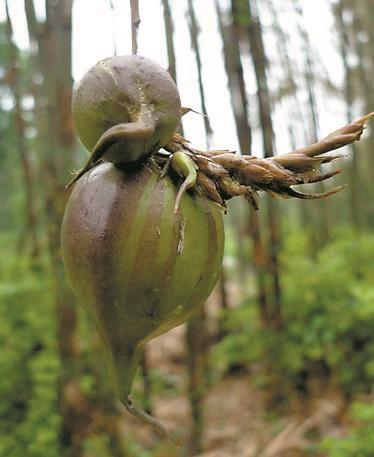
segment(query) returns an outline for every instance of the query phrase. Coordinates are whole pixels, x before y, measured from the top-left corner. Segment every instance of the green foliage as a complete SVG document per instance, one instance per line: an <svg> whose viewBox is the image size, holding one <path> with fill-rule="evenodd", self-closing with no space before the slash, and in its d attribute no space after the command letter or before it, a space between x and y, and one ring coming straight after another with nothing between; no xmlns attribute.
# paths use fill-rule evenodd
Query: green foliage
<svg viewBox="0 0 374 457"><path fill-rule="evenodd" d="M0 266L0 344L1 348L0 355L1 376L0 381L0 456L15 457L26 455L30 457L58 457L58 433L60 419L57 406L57 382L60 368L55 345L55 321L50 296L51 292L48 278L32 273L25 263L10 264L4 241L1 245L3 255Z"/></svg>
<svg viewBox="0 0 374 457"><path fill-rule="evenodd" d="M152 453L143 449L140 445L134 442L132 442L128 444L126 451L128 456L131 457L152 457Z"/></svg>
<svg viewBox="0 0 374 457"><path fill-rule="evenodd" d="M232 364L261 364L265 360L272 370L261 371L256 380L262 384L281 379L293 389L298 383L299 378L318 368L322 375L333 378L343 387L346 393L367 392L374 380L374 342L372 338L374 331L374 236L368 235L357 238L352 233L344 231L336 235L335 240L314 255L310 251L308 238L299 233L290 235L285 240L281 265L283 295L284 329L277 331L260 328L257 316L257 311L252 303L247 303L231 313L227 322L230 333L218 346L215 351L216 361L224 370Z"/></svg>
<svg viewBox="0 0 374 457"><path fill-rule="evenodd" d="M361 402L355 402L351 405L350 414L353 424L347 436L343 438L329 437L324 439L321 444L321 450L327 452L329 457L349 457L353 456L368 457L372 457L374 446L374 405Z"/></svg>

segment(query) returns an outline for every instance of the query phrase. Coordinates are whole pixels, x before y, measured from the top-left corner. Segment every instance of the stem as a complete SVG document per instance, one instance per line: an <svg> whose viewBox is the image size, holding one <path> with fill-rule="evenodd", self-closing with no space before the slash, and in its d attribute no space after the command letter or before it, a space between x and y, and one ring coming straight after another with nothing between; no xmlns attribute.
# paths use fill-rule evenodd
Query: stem
<svg viewBox="0 0 374 457"><path fill-rule="evenodd" d="M177 213L179 208L181 198L185 192L196 184L197 176L197 172L193 160L186 154L181 151L178 151L173 154L171 161L171 166L175 172L184 177L185 179L180 188L177 195L176 199L174 212Z"/></svg>
<svg viewBox="0 0 374 457"><path fill-rule="evenodd" d="M131 15L131 19L132 41L132 54L135 55L137 54L138 46L138 31L140 22L141 22L139 10L139 0L130 0Z"/></svg>
<svg viewBox="0 0 374 457"><path fill-rule="evenodd" d="M115 16L115 12L114 5L112 0L109 0L109 4L111 11L111 15L113 31L112 36L113 53L116 57L117 53L116 37L115 32L115 22L114 20Z"/></svg>
<svg viewBox="0 0 374 457"><path fill-rule="evenodd" d="M123 405L127 411L144 422L151 426L156 430L162 435L168 438L172 441L174 445L178 447L177 443L173 436L169 433L159 421L144 411L133 405L131 401L127 396L121 401L123 402L118 402L118 409L121 410Z"/></svg>
<svg viewBox="0 0 374 457"><path fill-rule="evenodd" d="M176 62L174 45L173 40L173 32L174 30L172 16L170 7L169 0L162 0L163 7L164 11L164 21L166 41L167 46L168 60L168 70L175 83L177 83Z"/></svg>

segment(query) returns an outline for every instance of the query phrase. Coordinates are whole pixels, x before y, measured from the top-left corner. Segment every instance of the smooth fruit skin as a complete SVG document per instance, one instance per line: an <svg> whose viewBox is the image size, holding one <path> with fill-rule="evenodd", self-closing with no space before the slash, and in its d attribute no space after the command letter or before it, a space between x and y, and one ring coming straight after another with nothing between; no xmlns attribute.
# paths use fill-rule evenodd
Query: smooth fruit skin
<svg viewBox="0 0 374 457"><path fill-rule="evenodd" d="M76 184L67 206L62 229L62 254L67 275L77 298L94 318L111 356L113 368L121 401L127 401L142 346L148 340L186 321L208 297L219 276L223 254L224 240L223 224L220 210L201 197L187 193L182 197L178 213L174 212L175 200L178 189L170 177L160 177L146 165L136 172L123 170L109 163L103 163L90 171Z"/></svg>
<svg viewBox="0 0 374 457"><path fill-rule="evenodd" d="M109 57L100 61L92 67L74 87L72 102L72 113L78 134L84 146L91 152L102 135L110 128L121 124L125 125L123 142L117 141L105 154L105 159L114 163L134 162L150 155L154 149L166 145L178 127L181 117L181 106L177 87L167 71L150 59L135 55Z"/></svg>

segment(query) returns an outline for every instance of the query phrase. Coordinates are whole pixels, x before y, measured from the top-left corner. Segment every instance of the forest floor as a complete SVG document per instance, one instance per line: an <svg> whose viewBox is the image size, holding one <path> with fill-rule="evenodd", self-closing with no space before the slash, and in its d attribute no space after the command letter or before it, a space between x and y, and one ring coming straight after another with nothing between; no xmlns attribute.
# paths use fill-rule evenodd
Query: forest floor
<svg viewBox="0 0 374 457"><path fill-rule="evenodd" d="M152 395L153 413L176 438L181 444L181 449L175 449L159 438L149 427L141 425L136 419L126 418L125 428L130 431L133 438L145 448L152 449L152 456L163 457L179 457L183 456L206 457L293 457L322 456L316 450L317 437L329 435L340 436L345 432L340 424L345 405L337 391L326 391L305 403L300 402L292 406L291 413L284 415L269 414L264 407L263 391L254 385L250 374L241 372L226 376L211 383L203 402L203 422L202 453L196 454L180 450L188 448L191 423L186 381L185 326L181 326L150 342L147 347L147 355L149 366L152 370L158 370L166 380L177 386L173 393L166 395L162 389L163 395L157 393Z"/></svg>

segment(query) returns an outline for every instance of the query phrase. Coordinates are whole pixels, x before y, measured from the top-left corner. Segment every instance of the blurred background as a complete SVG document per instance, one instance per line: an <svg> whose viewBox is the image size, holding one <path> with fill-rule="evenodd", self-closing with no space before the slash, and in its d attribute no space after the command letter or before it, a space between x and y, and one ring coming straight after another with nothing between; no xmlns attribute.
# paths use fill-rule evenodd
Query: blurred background
<svg viewBox="0 0 374 457"><path fill-rule="evenodd" d="M292 456L372 457L374 453L374 179L372 125L359 142L346 149L337 166L345 171L331 183L315 185L314 192L348 181L349 187L339 194L320 201L275 200L262 196L259 213L252 211L244 200L231 200L225 221L227 241L222 278L199 317L150 342L135 381L134 400L160 419L182 444L178 450L133 418L119 413L114 406L113 393L95 329L74 299L64 277L59 249L60 223L69 193L64 189L72 170L82 166L87 155L76 136L70 113L71 85L102 57L131 52L130 8L128 0L0 0L0 257L0 457L167 457L182 456L227 457ZM139 54L151 57L169 70L179 87L183 104L208 115L187 114L183 120L184 134L198 148L225 148L260 156L284 153L312 142L373 109L374 61L373 30L374 0L140 0Z"/></svg>

